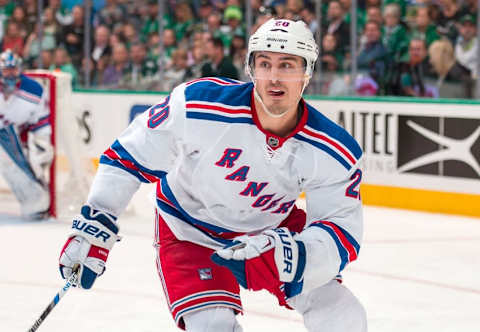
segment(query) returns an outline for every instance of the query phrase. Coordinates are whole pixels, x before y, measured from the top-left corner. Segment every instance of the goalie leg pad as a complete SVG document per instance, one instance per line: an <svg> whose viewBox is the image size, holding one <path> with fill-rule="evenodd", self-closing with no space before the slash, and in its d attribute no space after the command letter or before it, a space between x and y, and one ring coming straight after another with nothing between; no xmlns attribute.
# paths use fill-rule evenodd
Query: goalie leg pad
<svg viewBox="0 0 480 332"><path fill-rule="evenodd" d="M41 215L48 210L50 203L50 196L48 191L38 182L30 168L28 162L25 158L18 142L17 138L12 131L5 129L0 129L0 165L1 173L15 196L21 205L21 210L23 215L34 218ZM16 142L16 144L11 143Z"/></svg>

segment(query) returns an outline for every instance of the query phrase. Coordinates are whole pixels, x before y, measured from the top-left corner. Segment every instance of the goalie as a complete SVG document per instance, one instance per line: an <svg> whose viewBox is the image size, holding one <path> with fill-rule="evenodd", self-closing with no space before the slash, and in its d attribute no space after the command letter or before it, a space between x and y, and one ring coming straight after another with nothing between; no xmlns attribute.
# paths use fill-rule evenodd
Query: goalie
<svg viewBox="0 0 480 332"><path fill-rule="evenodd" d="M0 167L2 175L20 204L22 215L30 219L42 219L47 216L50 204L50 197L48 189L49 178L48 173L53 157L53 148L51 142L51 127L49 121L49 111L45 106L43 88L39 83L22 74L21 64L22 60L9 49L0 54L0 90L2 95L0 99Z"/></svg>

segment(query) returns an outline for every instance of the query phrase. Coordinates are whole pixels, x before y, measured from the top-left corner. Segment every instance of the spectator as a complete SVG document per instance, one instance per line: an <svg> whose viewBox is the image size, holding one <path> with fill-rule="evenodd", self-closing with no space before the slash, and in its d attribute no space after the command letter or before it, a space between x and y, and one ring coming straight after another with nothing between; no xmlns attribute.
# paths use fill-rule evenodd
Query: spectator
<svg viewBox="0 0 480 332"><path fill-rule="evenodd" d="M363 6L357 6L356 17L357 15L357 28L359 31L363 30L366 20L366 14ZM351 21L351 1L353 0L339 0L343 10L345 14L344 20L350 27Z"/></svg>
<svg viewBox="0 0 480 332"><path fill-rule="evenodd" d="M41 52L41 56L43 68L50 68L53 63L53 51L47 50L42 50ZM34 61L33 68L39 68L38 64L35 62ZM39 59L34 59L37 60Z"/></svg>
<svg viewBox="0 0 480 332"><path fill-rule="evenodd" d="M13 22L17 23L20 35L22 38L26 39L28 35L32 32L33 32L33 28L27 20L26 14L24 8L19 6L15 8L9 22Z"/></svg>
<svg viewBox="0 0 480 332"><path fill-rule="evenodd" d="M81 60L83 56L84 25L84 12L83 8L79 6L74 6L72 12L73 18L73 22L69 25L64 27L62 32L61 41L68 53L71 58L72 62L75 66L79 66L81 64Z"/></svg>
<svg viewBox="0 0 480 332"><path fill-rule="evenodd" d="M185 2L181 2L176 5L174 9L175 19L175 23L173 24L173 28L175 32L177 42L180 43L184 37L188 37L192 32L193 28L194 20L193 12L189 4Z"/></svg>
<svg viewBox="0 0 480 332"><path fill-rule="evenodd" d="M462 12L464 15L468 14L472 15L475 19L477 18L478 8L478 0L466 0L463 2L464 8L463 6Z"/></svg>
<svg viewBox="0 0 480 332"><path fill-rule="evenodd" d="M382 12L379 6L371 6L367 8L366 13L366 21L373 21L378 23L381 28L381 31L383 31L383 21Z"/></svg>
<svg viewBox="0 0 480 332"><path fill-rule="evenodd" d="M131 65L128 72L125 82L129 84L133 88L139 89L145 88L145 84L149 84L153 80L154 76L157 72L158 68L154 60L147 58L147 53L146 48L144 44L140 42L136 42L130 46L130 51Z"/></svg>
<svg viewBox="0 0 480 332"><path fill-rule="evenodd" d="M0 41L2 41L5 34L4 28L8 25L7 24L8 19L12 16L15 5L13 1L7 0L0 0Z"/></svg>
<svg viewBox="0 0 480 332"><path fill-rule="evenodd" d="M300 16L300 13L304 6L304 1L302 0L287 0L286 3L286 11L289 11L293 13L294 15L299 16Z"/></svg>
<svg viewBox="0 0 480 332"><path fill-rule="evenodd" d="M227 25L223 27L226 35L226 40L223 40L225 48L229 48L234 35L236 34L240 35L244 35L245 31L241 25L243 15L240 8L237 6L229 6L225 9L224 16L224 20L226 21Z"/></svg>
<svg viewBox="0 0 480 332"><path fill-rule="evenodd" d="M385 24L384 28L383 43L387 49L391 58L395 61L404 61L403 57L407 55L408 47L408 38L406 28L401 24L400 19L400 8L398 4L394 3L391 3L384 7L383 15Z"/></svg>
<svg viewBox="0 0 480 332"><path fill-rule="evenodd" d="M158 0L149 0L148 3L147 15L145 19L144 18L144 23L140 32L140 37L141 41L145 42L148 40L152 33L159 33L158 18ZM171 16L166 13L162 19L164 29L170 28L173 26L173 22Z"/></svg>
<svg viewBox="0 0 480 332"><path fill-rule="evenodd" d="M112 32L116 25L121 24L125 21L126 15L126 9L123 4L119 3L121 1L115 0L106 0L106 5L101 9L97 15L99 24L107 26Z"/></svg>
<svg viewBox="0 0 480 332"><path fill-rule="evenodd" d="M148 47L149 49L148 54L148 58L154 60L159 68L163 68L163 70L171 65L171 58L173 51L177 48L177 44L174 30L170 29L165 29L163 36L163 52L164 53L160 54L160 39L159 35L155 33L151 35L148 41Z"/></svg>
<svg viewBox="0 0 480 332"><path fill-rule="evenodd" d="M112 57L112 61L110 65L108 65L103 74L102 80L99 81L99 85L114 87L123 87L125 76L130 71L130 67L128 51L125 44L119 43L113 47Z"/></svg>
<svg viewBox="0 0 480 332"><path fill-rule="evenodd" d="M202 31L208 30L207 29L207 23L208 19L213 13L214 8L213 7L210 1L211 0L200 0L200 5L198 9L198 13L197 18L198 22L195 27L195 30Z"/></svg>
<svg viewBox="0 0 480 332"><path fill-rule="evenodd" d="M374 21L370 21L366 23L364 33L367 41L364 49L361 50L357 58L358 69L368 71L369 75L376 81L382 80L384 76L388 61L388 52L384 45L382 44L380 27L378 23Z"/></svg>
<svg viewBox="0 0 480 332"><path fill-rule="evenodd" d="M68 53L64 48L60 47L55 50L54 55L53 63L48 70L55 70L71 74L72 78L72 86L76 86L78 78L77 71L72 63Z"/></svg>
<svg viewBox="0 0 480 332"><path fill-rule="evenodd" d="M245 37L237 34L233 38L229 54L235 67L237 68L239 75L239 79L242 81L248 81L251 79L246 74L244 70L246 51L247 53L247 47Z"/></svg>
<svg viewBox="0 0 480 332"><path fill-rule="evenodd" d="M192 77L201 77L202 75L202 68L205 63L206 57L204 50L204 46L200 43L195 45L194 46L192 52L192 59L193 63L191 63L190 68L192 72Z"/></svg>
<svg viewBox="0 0 480 332"><path fill-rule="evenodd" d="M24 0L22 6L25 10L25 12L27 28L29 28L28 33L30 33L33 31L33 27L34 27L38 20L38 13L37 6L38 0Z"/></svg>
<svg viewBox="0 0 480 332"><path fill-rule="evenodd" d="M317 19L315 15L315 11L313 6L306 6L301 10L300 15L302 19L308 26L311 32L315 35L317 32L319 28L319 24Z"/></svg>
<svg viewBox="0 0 480 332"><path fill-rule="evenodd" d="M121 30L126 42L127 49L130 49L130 46L134 43L136 43L140 41L138 37L138 35L133 24L127 23L122 26L122 30Z"/></svg>
<svg viewBox="0 0 480 332"><path fill-rule="evenodd" d="M35 31L30 34L27 39L24 47L23 54L24 59L27 64L33 65L34 60L38 57L43 50L52 51L56 48L56 44L55 35L48 33L45 30L42 36L41 47L40 42L38 38L40 27L38 23L35 30Z"/></svg>
<svg viewBox="0 0 480 332"><path fill-rule="evenodd" d="M164 80L162 86L162 91L169 91L179 84L188 80L192 78L192 73L188 66L188 55L186 49L180 48L173 52L172 57L172 66L164 72Z"/></svg>
<svg viewBox="0 0 480 332"><path fill-rule="evenodd" d="M202 77L211 76L218 76L236 79L239 79L238 71L233 64L231 59L224 56L224 46L222 41L218 38L214 38L207 43L206 47L207 53L209 60L202 68Z"/></svg>
<svg viewBox="0 0 480 332"><path fill-rule="evenodd" d="M430 62L436 75L437 81L436 86L439 91L440 97L471 98L473 97L473 81L470 70L463 66L457 61L455 59L453 46L446 38L432 43L428 50ZM461 87L457 94L453 94L452 91L459 86Z"/></svg>
<svg viewBox="0 0 480 332"><path fill-rule="evenodd" d="M433 97L432 91L428 90L425 84L425 76L430 73L427 58L426 44L424 40L416 39L412 39L409 44L409 61L402 64L400 74L400 89L399 94L404 96Z"/></svg>
<svg viewBox="0 0 480 332"><path fill-rule="evenodd" d="M229 35L228 37L227 32L221 25L222 19L222 15L218 12L213 12L209 17L207 21L207 32L211 33L211 35L215 38L220 38L224 44L225 45L230 42L229 41Z"/></svg>
<svg viewBox="0 0 480 332"><path fill-rule="evenodd" d="M424 39L426 42L428 48L433 41L440 39L440 37L437 32L435 26L431 22L427 7L419 7L416 12L415 21L415 27L412 32L412 37L416 39Z"/></svg>
<svg viewBox="0 0 480 332"><path fill-rule="evenodd" d="M342 63L343 59L342 53L338 51L337 42L336 37L332 34L327 34L323 36L322 42L321 63L323 72L335 72L340 70L341 68L340 64Z"/></svg>
<svg viewBox="0 0 480 332"><path fill-rule="evenodd" d="M477 34L477 30L476 23L473 16L468 14L463 17L460 21L460 34L455 45L455 56L459 63L470 70L473 78L477 78L477 63L478 59L477 55L478 51Z"/></svg>
<svg viewBox="0 0 480 332"><path fill-rule="evenodd" d="M440 34L446 37L454 44L458 35L457 24L463 16L459 6L456 0L441 0L440 14L436 22L438 26L437 28L439 33Z"/></svg>
<svg viewBox="0 0 480 332"><path fill-rule="evenodd" d="M109 44L110 38L110 32L109 28L105 25L99 25L95 30L94 39L94 43L91 56L95 64L102 56L111 56L111 48Z"/></svg>
<svg viewBox="0 0 480 332"><path fill-rule="evenodd" d="M12 21L8 23L6 33L3 39L3 43L2 48L3 51L10 49L16 54L23 54L24 42L24 38L20 35L20 31L17 23Z"/></svg>
<svg viewBox="0 0 480 332"><path fill-rule="evenodd" d="M69 10L65 7L61 5L61 0L49 0L49 9L50 7L53 12L56 20L61 26L67 26L73 23L73 17L71 11Z"/></svg>
<svg viewBox="0 0 480 332"><path fill-rule="evenodd" d="M55 18L55 14L53 9L51 7L47 7L44 9L43 16L43 22L44 34L48 34L55 37L56 42L58 41L59 35L61 31L61 27Z"/></svg>
<svg viewBox="0 0 480 332"><path fill-rule="evenodd" d="M327 24L324 28L323 35L327 34L333 34L341 51L344 52L350 49L350 28L344 19L344 12L342 7L339 1L333 0L328 4L327 19Z"/></svg>

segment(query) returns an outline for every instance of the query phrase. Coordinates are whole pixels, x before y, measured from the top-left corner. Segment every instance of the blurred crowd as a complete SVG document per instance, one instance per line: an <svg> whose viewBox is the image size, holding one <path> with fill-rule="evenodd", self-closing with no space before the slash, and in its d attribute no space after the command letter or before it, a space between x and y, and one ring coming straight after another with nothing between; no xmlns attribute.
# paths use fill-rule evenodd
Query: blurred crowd
<svg viewBox="0 0 480 332"><path fill-rule="evenodd" d="M45 0L40 23L38 19L37 0L10 1L0 0L0 37L2 50L11 49L23 57L26 68L45 68L72 73L74 86L81 87L87 84L91 87L167 91L183 81L204 76L224 76L247 81L243 68L247 45L245 1L235 0L166 0L161 21L163 34L160 39L158 0L94 0L89 28L85 30L85 8L82 0ZM351 45L352 38L350 30L352 0L322 0L321 21L316 15L315 0L250 0L253 22L252 31L271 17L305 21L314 34L320 38L320 59L316 67L322 72L314 77L307 93L319 93L325 95L398 95L403 96L472 98L477 71L477 12L478 0L357 0L357 35L355 49ZM84 56L84 37L90 30L91 50L89 56ZM352 54L356 54L358 73L354 83L351 78Z"/></svg>

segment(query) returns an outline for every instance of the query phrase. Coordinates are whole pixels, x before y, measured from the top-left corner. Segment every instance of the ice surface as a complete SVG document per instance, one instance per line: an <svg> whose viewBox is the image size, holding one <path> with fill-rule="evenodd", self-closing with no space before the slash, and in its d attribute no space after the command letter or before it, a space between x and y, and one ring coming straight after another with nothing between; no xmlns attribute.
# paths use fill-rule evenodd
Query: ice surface
<svg viewBox="0 0 480 332"><path fill-rule="evenodd" d="M344 274L344 282L360 299L367 309L370 332L435 332L480 331L480 219L370 207L365 207L365 238L358 261L351 264ZM112 331L159 332L178 331L169 313L155 266L153 246L153 220L144 191L136 196L135 200L146 206L128 213L120 220L123 239L111 252L105 273L90 291L71 289L42 324L38 331L63 332ZM57 262L59 252L69 231L70 220L36 222L25 221L12 213L0 214L0 331L27 331L64 283L59 276ZM266 293L242 292L245 314L239 319L245 331L305 331L301 316L294 312L278 307L274 298Z"/></svg>

